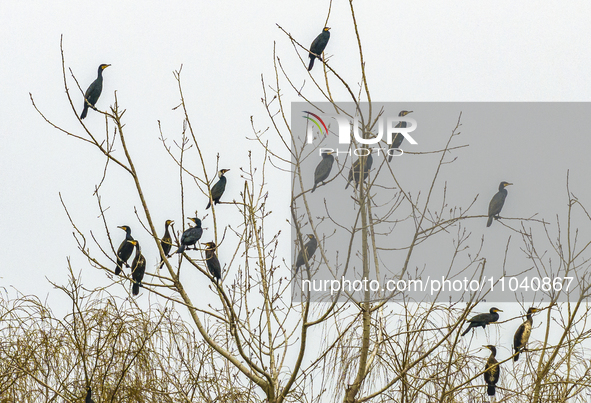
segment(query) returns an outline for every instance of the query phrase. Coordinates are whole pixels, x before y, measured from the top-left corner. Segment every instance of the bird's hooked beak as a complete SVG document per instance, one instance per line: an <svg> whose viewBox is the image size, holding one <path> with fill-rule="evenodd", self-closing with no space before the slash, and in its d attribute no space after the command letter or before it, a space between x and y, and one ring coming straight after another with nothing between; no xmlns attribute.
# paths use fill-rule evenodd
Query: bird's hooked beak
<svg viewBox="0 0 591 403"><path fill-rule="evenodd" d="M112 65L110 64L104 64L102 67L103 70Z"/></svg>
<svg viewBox="0 0 591 403"><path fill-rule="evenodd" d="M505 183L504 187L505 185L505 187L511 185L513 185L513 183Z"/></svg>

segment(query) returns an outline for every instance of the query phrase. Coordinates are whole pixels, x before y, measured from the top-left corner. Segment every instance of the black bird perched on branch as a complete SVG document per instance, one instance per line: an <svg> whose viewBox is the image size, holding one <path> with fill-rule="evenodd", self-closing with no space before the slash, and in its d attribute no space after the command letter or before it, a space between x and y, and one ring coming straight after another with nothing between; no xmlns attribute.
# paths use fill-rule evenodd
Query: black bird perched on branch
<svg viewBox="0 0 591 403"><path fill-rule="evenodd" d="M130 257L133 251L134 246L129 242L134 240L131 234L131 228L128 226L117 226L125 231L126 231L126 237L124 241L120 245L117 252L117 266L115 270L115 274L119 275L122 270L124 264L128 267L127 261Z"/></svg>
<svg viewBox="0 0 591 403"><path fill-rule="evenodd" d="M354 178L355 181L355 188L359 185L360 180L360 176L361 156L355 162L349 172L348 176L348 180L345 189L347 189ZM373 158L371 153L365 157L365 163L363 169L363 180L366 179L373 163Z"/></svg>
<svg viewBox="0 0 591 403"><path fill-rule="evenodd" d="M206 254L206 263L209 271L211 275L215 278L217 282L221 281L221 266L216 253L217 245L213 242L209 242L205 244L206 246L205 252Z"/></svg>
<svg viewBox="0 0 591 403"><path fill-rule="evenodd" d="M98 69L98 75L96 79L91 84L86 91L84 97L84 105L83 110L81 114L80 119L84 119L87 115L88 110L89 106L94 107L100 96L102 91L103 81L103 70L110 66L110 64L101 64Z"/></svg>
<svg viewBox="0 0 591 403"><path fill-rule="evenodd" d="M200 219L196 217L195 218L187 217L195 223L195 227L191 227L184 231L181 237L181 245L175 253L183 253L187 247L192 245L194 246L201 237L203 233L202 224Z"/></svg>
<svg viewBox="0 0 591 403"><path fill-rule="evenodd" d="M317 241L313 234L308 234L307 236L309 240L304 246L303 248L298 254L296 261L296 274L301 266L307 262L311 263L312 256L313 256L317 248Z"/></svg>
<svg viewBox="0 0 591 403"><path fill-rule="evenodd" d="M170 226L174 224L174 221L168 219L165 223L165 231L164 235L161 239L161 246L163 250L165 256L168 257L168 255L171 249L172 245L172 239L170 234L169 227ZM163 259L162 257L159 266L161 268L164 261L164 257Z"/></svg>
<svg viewBox="0 0 591 403"><path fill-rule="evenodd" d="M94 401L92 399L92 393L91 388L89 385L87 388L87 392L85 400L85 403L94 403Z"/></svg>
<svg viewBox="0 0 591 403"><path fill-rule="evenodd" d="M404 139L404 136L400 133L394 133L393 136L392 143L389 148L389 150L396 149L398 149L402 143ZM399 121L395 127L396 128L406 128L407 126L407 122L403 121ZM405 116L413 112L414 111L406 111L404 110L400 112L398 116ZM389 154L388 162L391 162L393 156Z"/></svg>
<svg viewBox="0 0 591 403"><path fill-rule="evenodd" d="M334 157L331 152L322 152L322 160L318 164L315 170L314 179L314 185L311 191L313 193L319 183L323 182L327 179L330 174L334 161Z"/></svg>
<svg viewBox="0 0 591 403"><path fill-rule="evenodd" d="M476 315L468 320L470 323L469 327L462 334L464 337L472 328L481 327L484 329L488 324L495 322L500 318L498 313L503 311L497 308L493 307L489 309L489 313L485 313Z"/></svg>
<svg viewBox="0 0 591 403"><path fill-rule="evenodd" d="M487 345L483 346L487 348L492 352L488 359L486 365L484 373L484 378L487 385L487 394L490 396L494 396L496 391L496 383L498 382L500 375L500 367L495 357L496 355L496 347L492 345Z"/></svg>
<svg viewBox="0 0 591 403"><path fill-rule="evenodd" d="M514 350L516 354L514 357L514 361L518 361L519 353L524 350L526 346L530 336L533 324L532 314L537 312L540 310L531 306L527 312L526 316L527 318L519 327L516 332L514 336Z"/></svg>
<svg viewBox="0 0 591 403"><path fill-rule="evenodd" d="M145 273L146 261L144 257L141 252L141 248L137 240L133 240L129 242L134 245L136 249L136 253L131 267L132 271L132 277L133 281L132 292L133 295L139 295L139 289Z"/></svg>
<svg viewBox="0 0 591 403"><path fill-rule="evenodd" d="M223 169L218 172L219 181L211 188L211 197L206 208L208 210L211 206L212 199L216 205L219 203L220 199L223 194L225 190L227 180L224 174L230 170L228 169Z"/></svg>
<svg viewBox="0 0 591 403"><path fill-rule="evenodd" d="M494 218L499 219L499 215L503 207L506 198L508 193L505 187L513 184L504 181L499 184L499 191L494 195L489 204L488 217L487 227L490 227Z"/></svg>
<svg viewBox="0 0 591 403"><path fill-rule="evenodd" d="M308 70L309 72L313 68L315 57L322 61L322 54L327 45L328 41L329 41L330 37L329 27L324 27L322 33L317 36L312 43L310 47L310 51L309 56L310 60Z"/></svg>

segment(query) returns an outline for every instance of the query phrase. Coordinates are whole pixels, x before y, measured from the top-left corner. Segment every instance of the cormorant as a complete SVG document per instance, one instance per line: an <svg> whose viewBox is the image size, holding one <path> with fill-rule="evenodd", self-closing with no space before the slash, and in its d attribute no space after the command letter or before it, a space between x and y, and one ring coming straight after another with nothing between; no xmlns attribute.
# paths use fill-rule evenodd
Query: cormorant
<svg viewBox="0 0 591 403"><path fill-rule="evenodd" d="M100 96L102 91L103 81L103 70L110 66L110 64L101 64L98 69L98 76L87 89L84 96L84 105L83 110L81 114L80 119L84 119L87 115L89 104L94 108L94 107Z"/></svg>
<svg viewBox="0 0 591 403"><path fill-rule="evenodd" d="M504 181L499 184L499 191L494 195L489 204L488 217L487 227L490 227L494 218L499 220L499 214L501 211L508 193L505 187L513 184Z"/></svg>
<svg viewBox="0 0 591 403"><path fill-rule="evenodd" d="M503 311L497 308L493 307L488 311L491 313L485 313L476 315L467 321L470 322L469 327L462 334L464 337L472 328L483 327L483 329L489 324L495 322L500 318L498 313Z"/></svg>
<svg viewBox="0 0 591 403"><path fill-rule="evenodd" d="M329 27L324 27L322 33L317 36L312 43L310 47L310 51L309 56L310 60L308 70L309 72L313 67L315 58L319 58L319 60L322 60L322 54L327 45L328 41L329 41L330 37Z"/></svg>
<svg viewBox="0 0 591 403"><path fill-rule="evenodd" d="M120 228L126 231L126 237L124 241L120 245L117 252L117 266L115 270L115 274L119 275L122 270L123 263L128 267L127 261L130 257L133 251L134 246L128 241L133 241L133 237L131 235L131 228L128 226L119 226L116 228Z"/></svg>
<svg viewBox="0 0 591 403"><path fill-rule="evenodd" d="M490 396L494 396L496 391L496 386L495 386L499 379L500 373L500 367L495 357L496 355L496 347L492 345L487 345L483 346L487 348L492 352L488 359L486 365L484 373L484 378L487 385L487 394Z"/></svg>
<svg viewBox="0 0 591 403"><path fill-rule="evenodd" d="M165 223L165 231L164 235L161 240L161 246L165 255L168 257L168 255L171 249L172 245L172 239L170 234L169 227L175 222L172 220L167 220ZM164 257L163 259L162 257L159 266L161 268L164 261Z"/></svg>
<svg viewBox="0 0 591 403"><path fill-rule="evenodd" d="M334 161L334 157L331 152L322 152L322 160L318 164L315 170L314 179L314 185L311 191L313 193L319 183L323 182L327 179L330 174Z"/></svg>
<svg viewBox="0 0 591 403"><path fill-rule="evenodd" d="M310 264L313 256L317 248L317 241L313 234L308 234L307 236L309 240L304 246L304 247L298 254L296 261L296 274L300 267L306 263L307 259ZM306 258L305 260L304 254L305 253Z"/></svg>
<svg viewBox="0 0 591 403"><path fill-rule="evenodd" d="M532 314L537 312L540 310L531 306L526 313L527 319L519 327L516 332L514 336L514 350L516 354L514 357L514 361L518 361L519 355L520 352L525 349L530 336L533 324Z"/></svg>
<svg viewBox="0 0 591 403"><path fill-rule="evenodd" d="M196 217L194 218L188 217L188 219L192 220L196 225L184 231L181 237L181 245L175 253L183 253L187 247L192 245L194 246L201 237L203 233L203 230L201 226L201 220Z"/></svg>
<svg viewBox="0 0 591 403"><path fill-rule="evenodd" d="M85 403L94 403L94 401L92 399L92 393L91 388L89 385L87 388L87 392L85 400Z"/></svg>
<svg viewBox="0 0 591 403"><path fill-rule="evenodd" d="M214 242L207 242L205 251L206 255L206 263L209 271L211 275L215 278L217 282L221 281L221 266L217 256L216 255L216 251L217 247Z"/></svg>
<svg viewBox="0 0 591 403"><path fill-rule="evenodd" d="M394 133L393 136L392 144L390 145L389 150L394 149L398 149L402 143L404 139L404 136L400 133ZM403 121L401 121L397 123L396 128L406 128L407 126L407 122ZM413 112L414 111L406 111L404 110L400 112L398 116L405 116ZM388 162L391 162L393 155L389 155Z"/></svg>
<svg viewBox="0 0 591 403"><path fill-rule="evenodd" d="M146 261L144 257L141 253L141 249L138 240L133 240L129 242L134 245L136 249L136 253L131 267L132 271L132 276L133 282L132 291L133 295L139 295L139 289L145 273Z"/></svg>
<svg viewBox="0 0 591 403"><path fill-rule="evenodd" d="M213 199L215 205L219 203L220 199L223 194L225 190L227 180L224 174L230 170L228 169L223 169L218 172L219 181L211 188L211 197L206 208L208 210L211 206L211 200Z"/></svg>
<svg viewBox="0 0 591 403"><path fill-rule="evenodd" d="M347 184L345 188L346 190L354 178L355 181L355 186L357 187L360 181L360 174L361 156L355 162L349 172ZM363 169L363 180L366 179L373 163L373 158L371 153L365 157L365 163Z"/></svg>

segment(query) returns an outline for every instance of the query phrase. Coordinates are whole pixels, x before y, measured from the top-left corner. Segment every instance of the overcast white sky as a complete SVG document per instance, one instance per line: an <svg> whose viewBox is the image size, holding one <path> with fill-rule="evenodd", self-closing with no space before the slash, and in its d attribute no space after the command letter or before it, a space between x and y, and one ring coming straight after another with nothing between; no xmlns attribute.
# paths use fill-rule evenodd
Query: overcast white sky
<svg viewBox="0 0 591 403"><path fill-rule="evenodd" d="M247 150L259 148L244 137L251 136L250 115L260 129L270 125L261 104L261 74L270 84L273 79L273 46L293 81L301 86L305 79L309 98L320 100L286 36L275 26L279 24L306 46L319 34L325 22L328 3L313 1L283 2L270 1L230 2L162 1L42 2L23 0L0 2L0 143L0 243L3 247L0 286L42 297L55 293L45 276L58 283L66 282L66 256L72 256L75 272L83 271L83 281L106 285L111 280L87 266L77 250L70 225L58 198L60 191L78 225L85 231L102 232L93 190L102 176L103 160L93 148L58 132L45 123L30 104L29 92L49 119L80 134L81 129L68 104L62 83L59 41L62 34L67 67L72 69L84 90L94 80L99 63L108 63L102 96L96 105L103 110L113 103L115 89L121 106L126 108L126 132L158 224L172 217L180 228L177 170L171 165L158 139L158 119L169 141L180 136L182 115L172 109L180 102L172 71L183 65L184 92L194 122L212 149L220 153L220 167L229 168L227 194L238 198L237 168L247 165ZM408 2L356 1L355 5L373 99L381 101L589 101L591 97L591 3L584 1L467 1L441 2L436 0ZM591 147L589 132L565 133L558 128L553 135L542 138L524 130L523 138L509 138L489 133L465 133L470 147L457 169L464 173L453 186L467 201L480 192L480 208L484 214L500 180L514 181L505 215L530 216L535 201L559 206L543 215L551 220L563 201L566 170L571 169L571 185L590 207L588 151ZM358 53L347 2L335 0L330 18L331 38L326 51L332 65L355 87L359 80ZM102 191L116 239L122 239L115 225L130 224L139 240L143 238L132 208L139 205L129 179L112 166L110 179ZM288 220L288 189L278 196L276 223ZM104 121L92 110L84 123L100 131ZM271 189L281 187L286 174L279 172L267 178ZM69 82L80 112L83 98ZM285 87L285 102L301 100ZM335 99L348 100L342 90L335 88ZM153 265L158 255L152 250L145 255ZM201 195L195 208L203 210L206 201ZM312 73L319 78L322 72L318 63ZM216 169L212 155L210 173ZM498 235L503 245L507 234Z"/></svg>

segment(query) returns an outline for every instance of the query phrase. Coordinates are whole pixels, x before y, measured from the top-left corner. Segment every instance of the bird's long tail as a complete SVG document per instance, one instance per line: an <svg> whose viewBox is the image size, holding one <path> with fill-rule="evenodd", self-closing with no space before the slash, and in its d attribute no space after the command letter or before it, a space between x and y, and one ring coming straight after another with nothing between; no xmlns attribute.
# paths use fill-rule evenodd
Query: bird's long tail
<svg viewBox="0 0 591 403"><path fill-rule="evenodd" d="M315 57L315 56L310 55L310 62L308 67L308 71L309 71L313 68Z"/></svg>
<svg viewBox="0 0 591 403"><path fill-rule="evenodd" d="M121 273L122 269L123 261L118 258L117 261L117 266L115 270L115 275L119 275Z"/></svg>
<svg viewBox="0 0 591 403"><path fill-rule="evenodd" d="M462 334L461 336L464 336L469 333L469 332L471 328L470 325Z"/></svg>
<svg viewBox="0 0 591 403"><path fill-rule="evenodd" d="M487 394L490 396L494 396L495 394L496 389L495 385L488 385L487 390Z"/></svg>
<svg viewBox="0 0 591 403"><path fill-rule="evenodd" d="M181 245L175 253L175 254L178 253L183 253L185 250L185 246L186 245L182 244Z"/></svg>
<svg viewBox="0 0 591 403"><path fill-rule="evenodd" d="M85 102L84 107L80 117L80 119L84 119L87 115L88 109L88 105L85 100Z"/></svg>
<svg viewBox="0 0 591 403"><path fill-rule="evenodd" d="M519 357L519 349L515 349L515 353L517 353L514 357L514 361L518 361Z"/></svg>
<svg viewBox="0 0 591 403"><path fill-rule="evenodd" d="M132 294L135 296L139 294L140 283L136 282L135 281L132 287Z"/></svg>
<svg viewBox="0 0 591 403"><path fill-rule="evenodd" d="M489 216L487 224L487 227L490 227L493 221L493 216Z"/></svg>
<svg viewBox="0 0 591 403"><path fill-rule="evenodd" d="M207 205L206 210L210 208L211 206L211 198Z"/></svg>
<svg viewBox="0 0 591 403"><path fill-rule="evenodd" d="M317 186L317 183L315 183L311 191L312 194L315 190Z"/></svg>

